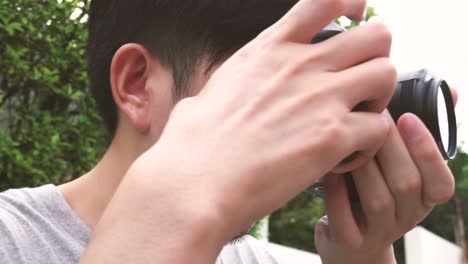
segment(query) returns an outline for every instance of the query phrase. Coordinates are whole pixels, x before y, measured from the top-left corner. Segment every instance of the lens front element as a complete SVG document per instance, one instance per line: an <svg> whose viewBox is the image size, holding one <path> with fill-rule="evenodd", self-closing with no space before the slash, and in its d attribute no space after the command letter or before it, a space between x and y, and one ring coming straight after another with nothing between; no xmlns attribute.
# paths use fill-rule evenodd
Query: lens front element
<svg viewBox="0 0 468 264"><path fill-rule="evenodd" d="M437 102L438 121L440 133L440 135L443 147L445 152L448 152L449 148L449 134L450 136L449 129L448 118L446 100L441 87L439 85L439 89L437 97Z"/></svg>

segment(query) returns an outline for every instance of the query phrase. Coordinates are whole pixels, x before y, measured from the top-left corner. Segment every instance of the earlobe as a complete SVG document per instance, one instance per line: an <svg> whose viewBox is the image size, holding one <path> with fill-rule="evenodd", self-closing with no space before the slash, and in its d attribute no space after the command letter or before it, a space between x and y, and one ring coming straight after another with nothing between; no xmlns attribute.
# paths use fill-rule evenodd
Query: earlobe
<svg viewBox="0 0 468 264"><path fill-rule="evenodd" d="M126 44L117 51L114 56L111 67L111 86L114 99L120 111L132 124L139 132L146 133L150 127L150 121L149 92L147 88L147 83L152 61L151 55L143 46L136 44Z"/></svg>

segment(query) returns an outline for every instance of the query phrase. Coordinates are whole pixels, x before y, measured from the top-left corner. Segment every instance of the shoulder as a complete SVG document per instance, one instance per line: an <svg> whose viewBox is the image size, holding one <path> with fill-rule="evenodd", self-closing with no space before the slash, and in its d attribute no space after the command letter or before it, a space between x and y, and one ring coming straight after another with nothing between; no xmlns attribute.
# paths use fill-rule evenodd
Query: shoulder
<svg viewBox="0 0 468 264"><path fill-rule="evenodd" d="M250 236L245 236L242 241L237 243L226 245L220 255L218 259L217 264L228 264L232 263L247 264L276 264L280 263L270 254L266 248L265 243L254 238Z"/></svg>
<svg viewBox="0 0 468 264"><path fill-rule="evenodd" d="M45 199L50 199L50 193L54 191L55 186L51 185L46 185L41 187L35 188L12 189L0 193L0 220L5 221L10 218L15 218L16 220L20 220L26 218L33 218L39 215L49 214L44 206Z"/></svg>
<svg viewBox="0 0 468 264"><path fill-rule="evenodd" d="M0 193L0 231L4 236L6 232L11 234L9 235L20 235L19 229L25 225L23 224L30 222L31 219L41 219L46 213L40 202L42 193L43 193L54 187L51 185L49 186L44 186L37 188L12 189Z"/></svg>
<svg viewBox="0 0 468 264"><path fill-rule="evenodd" d="M77 263L89 239L90 231L74 214L60 193L54 185L46 185L42 187L10 190L0 193L0 263Z"/></svg>
<svg viewBox="0 0 468 264"><path fill-rule="evenodd" d="M54 195L55 189L55 185L47 185L35 188L12 189L0 193L0 243L12 243L12 241L28 241L24 238L29 238L40 231L45 230L38 228L45 227L51 224L50 219L53 214L52 208L56 207L57 202L54 203L53 200L57 200Z"/></svg>
<svg viewBox="0 0 468 264"><path fill-rule="evenodd" d="M34 189L24 188L26 189L12 189L0 193L0 263L24 263L24 254L22 254L22 249L27 245L26 240L31 234L33 229L30 223L30 219L39 218L41 217L42 213L38 211L36 195Z"/></svg>

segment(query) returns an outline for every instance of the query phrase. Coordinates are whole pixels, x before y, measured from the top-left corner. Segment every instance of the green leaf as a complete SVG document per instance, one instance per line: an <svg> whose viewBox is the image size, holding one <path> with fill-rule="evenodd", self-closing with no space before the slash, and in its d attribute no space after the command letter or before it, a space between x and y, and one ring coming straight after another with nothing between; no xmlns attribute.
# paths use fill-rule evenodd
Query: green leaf
<svg viewBox="0 0 468 264"><path fill-rule="evenodd" d="M58 134L54 134L51 139L51 144L55 146L56 144L57 146L60 140L60 136Z"/></svg>
<svg viewBox="0 0 468 264"><path fill-rule="evenodd" d="M10 36L13 36L15 32L16 31L23 32L23 30L21 24L17 23L18 22L15 22L8 24L2 27L6 30Z"/></svg>

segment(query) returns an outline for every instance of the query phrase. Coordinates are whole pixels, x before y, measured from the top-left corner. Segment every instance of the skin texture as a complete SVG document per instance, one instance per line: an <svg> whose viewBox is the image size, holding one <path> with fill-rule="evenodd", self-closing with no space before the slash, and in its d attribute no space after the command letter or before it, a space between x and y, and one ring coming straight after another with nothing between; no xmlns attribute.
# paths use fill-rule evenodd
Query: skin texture
<svg viewBox="0 0 468 264"><path fill-rule="evenodd" d="M93 231L91 242L80 263L213 263L225 243L262 217L272 212L324 175L333 171L327 178L328 195L326 199L328 219L318 222L317 245L324 263L390 263L394 262L391 244L424 217L434 205L446 201L453 192L453 179L427 135L427 130L415 137L406 136L406 131L415 131L416 117L408 115L402 117L397 129L384 111L392 95L396 79L396 71L388 58L391 45L391 35L386 27L380 24L368 24L316 45L308 44L309 40L333 19L341 15L360 20L365 9L365 0L302 0L283 18L207 75L203 74L207 64L202 64L192 83L193 96L177 102L172 98L173 81L171 71L166 68L141 45L127 43L115 54L111 69L112 94L119 108L119 126L115 137L107 153L95 168L78 180L59 187L69 204ZM356 222L347 203L343 181L339 174L352 170L363 203L365 223ZM356 151L361 157L351 164L336 167L342 160ZM363 112L351 112L360 102L367 102ZM392 216L383 220L379 214ZM413 147L423 144L423 148Z"/></svg>

